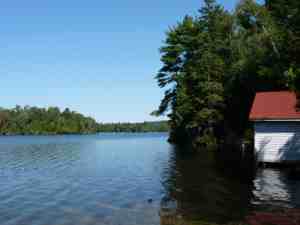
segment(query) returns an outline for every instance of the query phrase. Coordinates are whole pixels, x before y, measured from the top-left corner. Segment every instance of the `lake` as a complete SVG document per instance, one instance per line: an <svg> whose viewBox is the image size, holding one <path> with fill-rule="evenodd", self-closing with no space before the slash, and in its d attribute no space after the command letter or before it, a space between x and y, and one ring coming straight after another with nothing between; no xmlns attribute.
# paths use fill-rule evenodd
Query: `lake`
<svg viewBox="0 0 300 225"><path fill-rule="evenodd" d="M204 151L196 156L184 155L167 142L168 135L164 133L132 134L120 133L122 134L104 134L80 136L75 135L67 136L22 136L0 137L0 225L93 225L151 225L168 224L167 220L171 215L179 220L218 223L240 220L252 210L262 210L269 207L300 207L300 180L289 176L288 172L284 170L244 168L237 162L231 166L223 164L212 154Z"/></svg>

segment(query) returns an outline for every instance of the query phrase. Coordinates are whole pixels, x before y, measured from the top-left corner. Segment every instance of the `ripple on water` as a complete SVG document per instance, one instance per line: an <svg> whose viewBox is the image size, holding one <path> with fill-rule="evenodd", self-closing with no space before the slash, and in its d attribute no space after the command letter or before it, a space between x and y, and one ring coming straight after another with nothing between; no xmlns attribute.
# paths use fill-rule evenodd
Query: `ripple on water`
<svg viewBox="0 0 300 225"><path fill-rule="evenodd" d="M200 219L210 222L217 222L240 217L233 214L256 204L284 204L293 207L300 203L300 182L288 180L284 172L273 170L258 171L256 178L249 183L244 183L219 169L209 155L202 155L198 157L179 156L176 150L168 144L166 134L141 134L137 135L123 134L104 135L78 136L30 137L0 137L0 225L7 225L87 225L91 224L112 225L159 225L165 219L169 217L169 212L177 218L180 214L185 218Z"/></svg>

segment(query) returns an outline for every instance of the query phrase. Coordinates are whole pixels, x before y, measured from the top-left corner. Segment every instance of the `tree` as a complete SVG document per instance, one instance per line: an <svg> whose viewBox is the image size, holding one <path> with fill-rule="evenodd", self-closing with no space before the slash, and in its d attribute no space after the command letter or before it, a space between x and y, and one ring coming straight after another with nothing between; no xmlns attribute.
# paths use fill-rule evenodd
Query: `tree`
<svg viewBox="0 0 300 225"><path fill-rule="evenodd" d="M27 106L23 107L17 106L10 110L4 109L0 109L0 133L3 134L59 134L96 133L98 126L97 122L92 118L83 116L83 115L73 111L67 109L62 112L56 107L50 107L47 109Z"/></svg>
<svg viewBox="0 0 300 225"><path fill-rule="evenodd" d="M195 18L186 16L184 20L168 32L165 46L161 48L163 66L156 77L160 87L170 86L166 93L156 114L162 114L171 109L171 140L175 141L179 143L188 140L192 141L193 145L214 146L217 141L214 135L218 132L218 126L223 120L222 112L224 109L224 89L223 84L225 72L227 69L226 62L228 58L228 43L226 43L229 38L232 20L229 14L213 0L205 0L205 6L200 11L200 16Z"/></svg>
<svg viewBox="0 0 300 225"><path fill-rule="evenodd" d="M289 87L294 89L300 91L300 57L299 59L300 51L300 2L296 0L291 0L287 1L281 0L266 0L266 6L268 10L269 10L275 21L280 27L282 31L282 38L284 42L282 53L282 58L284 61L286 68L285 74L289 82Z"/></svg>
<svg viewBox="0 0 300 225"><path fill-rule="evenodd" d="M299 2L293 1L289 3L280 0L267 2L266 6L258 4L252 0L241 1L234 12L230 14L213 0L205 0L205 6L199 10L199 15L195 17L187 16L167 33L165 44L161 49L163 67L156 76L159 86L166 89L165 94L158 109L154 114L159 115L167 113L170 117L171 131L170 140L178 144L190 142L195 149L200 149L199 146L213 148L226 141L226 134L233 133L238 141L249 127L248 116L256 92L293 89L300 89L298 46L299 36ZM296 48L287 47L291 42Z"/></svg>

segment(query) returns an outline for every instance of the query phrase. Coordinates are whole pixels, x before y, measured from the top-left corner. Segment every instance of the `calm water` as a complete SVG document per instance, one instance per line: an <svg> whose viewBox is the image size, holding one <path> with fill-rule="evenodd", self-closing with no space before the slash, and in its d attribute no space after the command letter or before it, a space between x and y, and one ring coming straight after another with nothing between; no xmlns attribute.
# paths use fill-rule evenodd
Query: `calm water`
<svg viewBox="0 0 300 225"><path fill-rule="evenodd" d="M12 137L0 137L0 225L63 225L67 224L90 225L94 224L109 225L152 225L167 224L170 215L176 215L179 220L183 218L190 221L202 221L218 223L242 219L250 210L262 209L271 206L300 207L300 181L294 178L289 177L287 172L281 170L267 169L255 171L242 169L242 165L230 170L228 166L222 164L210 154L204 153L192 157L179 154L177 150L167 143L167 134L158 134L106 134L86 136Z"/></svg>

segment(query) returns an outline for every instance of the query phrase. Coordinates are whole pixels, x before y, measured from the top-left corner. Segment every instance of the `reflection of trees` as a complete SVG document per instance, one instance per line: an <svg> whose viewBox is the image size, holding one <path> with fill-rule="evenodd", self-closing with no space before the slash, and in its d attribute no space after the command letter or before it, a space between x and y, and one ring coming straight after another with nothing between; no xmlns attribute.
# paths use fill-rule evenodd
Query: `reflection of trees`
<svg viewBox="0 0 300 225"><path fill-rule="evenodd" d="M195 155L183 155L178 149L174 149L171 154L168 165L162 175L162 179L163 185L166 191L165 195L161 203L161 216L165 216L164 212L168 205L177 208L172 210L189 220L205 220L208 222L215 222L220 223L229 221L233 219L239 220L247 212L251 197L251 191L252 187L251 178L243 180L239 179L245 175L238 172L245 170L236 169L228 170L225 168L234 168L233 164L229 165L225 163L221 164L212 152L203 151ZM169 216L169 212L165 215Z"/></svg>

